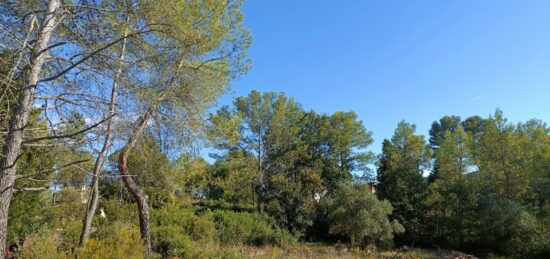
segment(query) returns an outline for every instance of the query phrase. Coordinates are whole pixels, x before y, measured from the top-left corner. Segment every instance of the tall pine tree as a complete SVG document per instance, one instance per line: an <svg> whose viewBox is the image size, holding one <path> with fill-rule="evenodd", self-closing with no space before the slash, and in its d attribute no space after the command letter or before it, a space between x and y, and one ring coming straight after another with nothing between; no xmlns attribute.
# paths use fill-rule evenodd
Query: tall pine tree
<svg viewBox="0 0 550 259"><path fill-rule="evenodd" d="M379 189L379 198L388 200L395 209L391 217L397 220L404 226L406 231L403 235L397 237L397 241L408 243L418 239L423 234L423 220L425 211L423 201L426 194L427 183L423 176L423 172L428 168L431 155L431 148L426 142L423 136L415 134L416 125L401 121L398 125L391 140L384 140L378 169Z"/></svg>

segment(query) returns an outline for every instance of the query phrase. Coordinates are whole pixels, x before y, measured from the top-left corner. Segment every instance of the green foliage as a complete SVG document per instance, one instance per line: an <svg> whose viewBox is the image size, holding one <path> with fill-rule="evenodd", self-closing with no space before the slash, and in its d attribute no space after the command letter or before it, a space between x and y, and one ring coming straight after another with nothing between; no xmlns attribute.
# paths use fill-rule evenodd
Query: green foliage
<svg viewBox="0 0 550 259"><path fill-rule="evenodd" d="M367 131L362 123L354 112L336 112L331 115L318 115L313 112L308 112L304 118L304 125L300 134L301 138L307 145L309 156L308 163L314 165L314 170L319 171L321 175L328 192L330 193L337 189L340 184L350 182L352 178L351 172L367 170L367 166L372 160L374 156L372 152L364 151L373 142L372 133Z"/></svg>
<svg viewBox="0 0 550 259"><path fill-rule="evenodd" d="M82 161L82 162L70 167L65 167L57 170L53 176L57 184L61 186L71 187L77 189L79 189L86 186L89 178L89 172L93 171L94 159L89 152L84 152L76 150L72 150L64 150L58 151L58 155L60 152L62 155L57 157L56 162L57 165L60 166L72 163L76 161ZM73 130L70 131L73 132L80 129Z"/></svg>
<svg viewBox="0 0 550 259"><path fill-rule="evenodd" d="M281 245L291 241L293 239L288 234L277 227L267 218L255 213L237 212L222 210L208 211L197 214L194 209L177 206L169 206L153 210L152 217L152 222L153 242L155 250L163 256L178 256L186 258L199 256L202 252L198 244L206 245L220 243L224 245Z"/></svg>
<svg viewBox="0 0 550 259"><path fill-rule="evenodd" d="M360 243L364 245L392 241L394 233L398 234L404 231L404 228L395 220L391 222L388 217L392 212L393 208L388 201L380 201L372 194L370 189L367 184L360 183L355 185L347 184L341 186L337 191L334 199L331 203L329 216L331 223L330 232L333 234L340 234L350 238L352 245L356 245Z"/></svg>
<svg viewBox="0 0 550 259"><path fill-rule="evenodd" d="M83 203L83 199L88 194L78 191L71 187L67 187L53 194L50 192L20 192L15 198L13 205L10 209L10 222L8 231L9 243L22 248L30 237L32 240L41 239L54 239L55 243L53 244L60 253L68 253L77 245L83 216L85 203ZM35 249L49 249L46 244Z"/></svg>
<svg viewBox="0 0 550 259"><path fill-rule="evenodd" d="M94 217L93 228L91 235L95 240L99 241L113 236L114 226L126 226L135 228L139 228L138 221L138 214L135 208L135 204L115 199L102 199L98 205L97 215ZM79 220L80 226L77 233L80 234L81 226L81 220ZM103 212L105 217L101 216L101 212Z"/></svg>
<svg viewBox="0 0 550 259"><path fill-rule="evenodd" d="M174 183L176 186L176 194L180 197L187 196L201 198L204 196L209 184L209 177L208 173L209 165L205 160L188 153L181 154L172 165L174 173Z"/></svg>
<svg viewBox="0 0 550 259"><path fill-rule="evenodd" d="M530 187L531 193L527 195L527 205L546 229L550 229L550 175L548 172L548 166L550 163L550 128L542 121L533 119L525 123L518 125L516 136L517 137L524 155L522 167L526 170L530 181Z"/></svg>
<svg viewBox="0 0 550 259"><path fill-rule="evenodd" d="M84 215L86 205L85 200L87 197L87 192L83 192L70 187L64 188L58 193L55 208L56 224L54 225L50 222L51 226L58 230L59 246L60 250L66 252L70 252L74 247L78 245L82 219Z"/></svg>
<svg viewBox="0 0 550 259"><path fill-rule="evenodd" d="M477 238L471 245L486 251L493 251L498 253L521 258L533 257L534 258L542 258L550 252L550 244L548 240L548 230L541 229L533 216L527 213L521 205L515 202L495 197L484 197L481 202L478 214L478 225L475 234Z"/></svg>
<svg viewBox="0 0 550 259"><path fill-rule="evenodd" d="M366 170L366 165L372 161L373 154L364 150L373 141L371 133L367 131L354 112L337 112L331 115L319 115L313 112L304 112L298 103L282 94L268 92L264 94L253 90L248 96L237 98L232 106L224 107L211 116L212 128L211 139L216 146L228 152L215 164L209 192L211 198L225 199L234 203L238 200L256 204L259 212L264 212L276 219L279 225L298 235L303 235L309 227L313 225L315 216L315 196L326 192L331 193L340 183L352 181L352 172Z"/></svg>
<svg viewBox="0 0 550 259"><path fill-rule="evenodd" d="M128 160L127 165L129 173L134 176L136 182L144 191L148 195L150 203L155 207L159 207L172 202L174 198L175 192L176 176L170 165L169 159L161 150L158 141L151 135L144 135L138 142L133 150L130 154ZM118 151L111 155L111 160L116 160L118 157ZM130 195L126 195L128 198Z"/></svg>
<svg viewBox="0 0 550 259"><path fill-rule="evenodd" d="M483 130L479 137L479 142L474 148L474 154L479 171L486 177L485 186L485 191L499 195L499 197L520 202L524 200L530 189L529 177L524 169L522 161L526 158L516 135L516 127L508 123L500 110L497 110L493 116L484 121Z"/></svg>
<svg viewBox="0 0 550 259"><path fill-rule="evenodd" d="M172 226L161 226L153 228L152 232L153 246L155 251L159 253L164 257L173 257L192 258L200 251L199 244L194 242L188 235L184 233L179 231Z"/></svg>
<svg viewBox="0 0 550 259"><path fill-rule="evenodd" d="M426 143L423 136L413 134L416 128L416 126L402 121L398 125L391 140L383 140L382 153L379 160L378 174L378 178L380 182L378 192L379 198L388 200L392 205L394 209L391 219L398 220L405 228L406 232L401 236L404 242L410 242L423 233L424 223L424 200L427 189L427 182L422 178L423 170L428 168L429 159L431 158L431 149Z"/></svg>
<svg viewBox="0 0 550 259"><path fill-rule="evenodd" d="M59 212L63 217L64 222L72 221L80 219L83 215L83 210L82 209L85 205L88 193L80 190L75 189L71 187L66 187L57 193L57 199L55 202Z"/></svg>
<svg viewBox="0 0 550 259"><path fill-rule="evenodd" d="M510 238L504 243L503 247L506 254L513 255L519 258L547 258L550 254L550 241L549 237L550 233L541 229L535 217L524 211L521 211L516 217L510 227Z"/></svg>
<svg viewBox="0 0 550 259"><path fill-rule="evenodd" d="M92 259L111 258L143 258L145 248L141 240L139 231L136 227L132 227L125 225L117 225L112 229L114 230L110 236L102 238L101 240L89 239L84 246L76 249L75 256L77 258L88 258Z"/></svg>
<svg viewBox="0 0 550 259"><path fill-rule="evenodd" d="M544 258L548 253L548 228L544 222L545 194L546 177L540 172L545 170L542 165L548 162L547 157L549 145L549 130L545 124L540 121L534 120L515 126L507 122L498 109L494 116L485 119L475 116L468 118L463 124L465 130L459 125L452 130L446 130L435 153L435 164L436 174L432 174L432 181L429 187L429 194L426 198L426 203L429 208L427 227L432 236L432 241L450 247L480 252L493 253L519 258ZM527 192L531 189L537 191ZM537 183L531 182L536 179Z"/></svg>
<svg viewBox="0 0 550 259"><path fill-rule="evenodd" d="M481 133L483 132L483 120L484 119L479 116L472 116L465 119L462 123L462 125L465 131L469 133L475 138Z"/></svg>
<svg viewBox="0 0 550 259"><path fill-rule="evenodd" d="M208 212L201 215L195 215L195 211L191 208L186 208L175 205L171 205L158 209L152 210L152 219L153 227L170 227L175 232L181 232L186 234L192 239L196 241L211 241L215 240L215 226Z"/></svg>
<svg viewBox="0 0 550 259"><path fill-rule="evenodd" d="M270 191L266 194L266 206L265 210L271 217L275 218L279 225L294 234L299 236L303 234L307 227L311 226L313 222L316 203L314 199L314 195L322 190L322 185L320 177L317 173L306 169L295 172L289 172L289 174L278 173L269 178L268 183L270 187ZM290 181L288 177L292 177Z"/></svg>
<svg viewBox="0 0 550 259"><path fill-rule="evenodd" d="M238 184L243 187L236 193L232 187L227 185L222 189L219 184L214 183L213 194L221 198L226 194L236 194L246 197L256 204L260 212L266 211L270 215L277 219L280 225L287 227L292 231L301 231L306 226L310 225L307 214L302 213L313 198L312 193L305 193L303 186L308 183L300 181L305 178L295 176L307 174L305 169L296 165L307 156L305 145L298 137L301 128L302 108L291 98L287 98L284 94L270 93L260 93L253 90L248 96L236 98L232 108L224 107L211 117L214 133L212 138L218 147L231 151L226 157L235 159L233 165L222 161L218 163L215 179L225 179L238 176L235 172L237 168L244 181ZM240 160L247 164L235 164ZM247 193L251 188L254 193ZM316 173L310 170L309 173Z"/></svg>
<svg viewBox="0 0 550 259"><path fill-rule="evenodd" d="M254 213L224 211L220 210L213 211L213 218L216 223L216 227L219 235L220 242L223 244L238 244L261 245L265 245L269 244L276 245L282 245L292 239L287 233L275 226L264 216Z"/></svg>
<svg viewBox="0 0 550 259"><path fill-rule="evenodd" d="M430 212L428 216L427 231L432 234L430 237L431 241L449 247L464 248L471 244L472 240L477 239L476 234L478 219L478 211L479 207L478 200L478 187L471 177L464 177L451 180L436 179L430 186L429 193L426 199L426 204Z"/></svg>
<svg viewBox="0 0 550 259"><path fill-rule="evenodd" d="M472 177L465 176L472 167L471 135L465 132L459 123L453 130L447 130L439 141L439 145L435 153L435 163L437 167L437 173L431 175L432 181L429 187L426 199L426 203L430 210L428 227L432 235L433 242L439 242L454 247L461 247L472 238L468 233L471 233L475 227L472 220L477 208L477 187L474 183Z"/></svg>
<svg viewBox="0 0 550 259"><path fill-rule="evenodd" d="M102 1L91 3L63 3L63 10L75 14L71 19L58 19L49 43L57 49L48 53L53 59L74 56L76 65L84 65L71 70L60 84L66 83L71 87L65 96L66 87L54 87L50 84L42 84L35 86L41 94L64 97L61 105L70 107L53 117L54 121L75 120L75 125L66 126L50 125L45 135L50 134L53 128L62 134L83 128L85 119L77 111L85 110L90 111L90 117L96 117L103 107L103 84L108 81L113 69L112 54L118 52L118 40L122 34L130 36L127 49L129 53L124 72L124 90L118 93L125 95L127 103L117 103L117 109L125 110L117 115L133 116L132 112L142 114L145 107L151 107L151 115L160 121L165 120L161 128L166 132L165 124L196 133L203 127L203 114L218 97L227 90L230 81L249 69L246 55L251 39L248 30L243 27L243 19L241 11L242 1L209 0L205 1L180 1L168 0L161 3L149 1L138 1L131 4L124 1ZM130 158L130 173L137 176L138 184L145 187L153 207L161 207L173 202L174 189L171 183L169 161L160 151L145 143L144 153ZM77 220L85 204L77 202L77 196L70 192L69 186L80 188L88 182L89 165L79 167L61 168L56 167L54 180L41 182L41 187L52 187L55 196L59 189L63 189L55 206L57 222L48 222L68 233ZM12 1L0 4L5 20L15 30L8 36L22 40L4 47L22 48L21 61L33 63L37 49L33 49L37 43L29 49L16 45L22 42L36 42L35 35L40 35L38 26L47 24L34 19L43 17L44 3ZM80 134L63 143L63 148L68 150L66 157L53 157L60 163L74 158L89 157L87 151L97 147L96 142L82 148L81 141L92 134ZM68 64L51 64L44 65L44 71L55 74ZM86 60L80 59L99 52L103 58ZM27 63L13 65L15 72L21 72L19 68L30 68ZM35 213L38 207L22 206L15 209L33 209L28 213ZM28 219L16 212L16 223ZM6 59L2 58L2 75L6 71ZM22 197L36 205L36 197ZM67 96L79 96L77 101L64 99ZM36 103L28 103L29 107L48 102L40 101ZM83 96L91 101L81 106ZM74 247L72 240L60 243ZM51 163L44 163L46 169L53 169ZM1 123L8 122L3 113ZM29 31L30 39L25 38L25 31ZM8 97L16 97L18 93L10 93ZM55 104L55 110L65 108ZM72 141L77 144L76 148L68 143ZM24 128L34 129L31 123ZM54 110L48 105L46 112ZM2 91L2 98L8 96ZM167 134L165 136L181 136ZM5 103L1 100L3 109Z"/></svg>
<svg viewBox="0 0 550 259"><path fill-rule="evenodd" d="M248 153L236 151L230 151L226 156L218 160L209 170L209 191L208 196L212 199L222 199L233 204L243 206L255 204L254 196L255 185L257 182L257 169L255 166L257 163L256 159Z"/></svg>
<svg viewBox="0 0 550 259"><path fill-rule="evenodd" d="M207 213L197 216L192 208L186 208L175 205L170 205L152 211L152 236L154 249L163 256L180 256L186 258L192 257L195 253L199 251L198 246L195 242L206 243L214 242L217 238L216 233L216 227L210 215Z"/></svg>
<svg viewBox="0 0 550 259"><path fill-rule="evenodd" d="M438 121L434 121L431 126L429 133L429 140L430 144L434 149L438 148L442 140L445 139L446 132L454 133L457 129L461 122L461 118L457 116L444 116Z"/></svg>
<svg viewBox="0 0 550 259"><path fill-rule="evenodd" d="M18 178L15 184L15 188L16 192L12 200L9 213L8 238L8 242L19 244L24 240L26 236L36 232L43 228L57 224L58 217L57 214L57 208L52 207L52 192L40 191L40 187L46 190L55 179L60 170L52 170L61 165L67 157L71 156L71 150L67 150L62 147L24 147L21 155L18 161L18 168L17 172ZM40 129L39 132L45 127L46 123L38 117L37 113L33 113L29 127ZM26 188L33 188L37 190L32 192L22 191Z"/></svg>
<svg viewBox="0 0 550 259"><path fill-rule="evenodd" d="M19 254L20 258L28 259L37 258L53 259L62 258L70 258L58 249L58 234L53 231L43 230L36 234L28 236L25 243L22 248Z"/></svg>
<svg viewBox="0 0 550 259"><path fill-rule="evenodd" d="M454 132L446 131L442 140L441 138L439 147L435 153L436 162L438 171L437 177L440 179L451 180L461 178L462 175L469 172L473 157L470 150L471 138L463 129L461 125L458 125L454 130Z"/></svg>
<svg viewBox="0 0 550 259"><path fill-rule="evenodd" d="M23 242L24 238L33 233L38 229L46 228L48 225L52 223L52 208L50 205L50 198L48 194L40 193L19 193L15 195L10 208L10 223L8 227L8 238L9 242L17 243L19 244Z"/></svg>
<svg viewBox="0 0 550 259"><path fill-rule="evenodd" d="M166 139L175 140L174 144L181 145L189 143L187 136L192 136L203 130L203 116L220 95L226 92L230 81L248 71L249 61L246 56L251 40L248 30L244 28L241 9L242 1L236 0L227 1L213 0L194 2L171 0L166 0L161 4L149 1L139 1L140 17L131 21L140 27L144 24L152 26L155 30L150 34L144 35L132 43L134 58L141 61L140 66L133 66L134 75L130 95L141 104L138 113L143 113L142 107L150 107L163 117L161 128L165 132L170 131L176 134L165 134Z"/></svg>
<svg viewBox="0 0 550 259"><path fill-rule="evenodd" d="M444 248L465 250L485 256L493 254L517 258L546 258L550 256L550 173L550 128L538 119L515 125L507 122L500 110L488 118L473 116L463 121L457 116L445 116L431 125L429 146L422 135L415 134L416 126L403 121L399 123L392 138L384 140L378 163L378 200L365 183L352 183L352 175L367 170L374 156L365 149L374 141L354 112L336 112L330 115L304 111L299 103L281 93L262 93L254 91L247 96L236 99L232 106L224 107L211 116L210 140L222 151L213 165L195 154L183 153L174 162L163 152L156 136L148 132L139 142L129 158L129 171L151 199L152 238L155 252L164 257L197 258L211 257L236 258L250 255L249 246L261 246L273 257L288 255L287 244L293 243L295 236L313 240L348 237L353 246L352 255L373 256L370 250L360 250L354 245L372 245L403 244L439 245ZM52 148L26 147L19 161L17 189L51 187L47 192L16 192L10 211L9 242L18 246L22 258L142 258L144 249L139 236L136 210L131 198L121 185L116 171L108 171L100 186L102 197L99 207L105 211L106 218L96 216L91 240L84 247L76 248L87 195L79 188L88 181L89 162L68 168L59 168L62 164L81 159L93 160L86 148L71 145ZM190 74L191 81L216 79L209 90L199 89L196 98L214 99L228 79L223 74ZM212 31L206 27L194 32L186 21L172 17L195 37L228 33L224 24L209 19ZM171 114L184 106L183 91L175 91L167 95L162 111ZM212 8L217 1L206 1L202 3L175 3L175 9L196 8L186 11L192 17ZM209 46L192 46L190 65L220 42L205 40ZM139 98L154 97L163 90L159 88L135 89ZM60 130L69 132L83 127L83 116L72 114L75 124ZM47 125L34 113L32 127L43 128ZM185 31L168 31L178 41ZM212 66L223 70L229 65L227 60ZM189 124L192 140L200 130ZM160 13L151 13L150 20L158 19ZM306 249L300 255L309 256L311 251ZM422 176L431 170L430 179Z"/></svg>

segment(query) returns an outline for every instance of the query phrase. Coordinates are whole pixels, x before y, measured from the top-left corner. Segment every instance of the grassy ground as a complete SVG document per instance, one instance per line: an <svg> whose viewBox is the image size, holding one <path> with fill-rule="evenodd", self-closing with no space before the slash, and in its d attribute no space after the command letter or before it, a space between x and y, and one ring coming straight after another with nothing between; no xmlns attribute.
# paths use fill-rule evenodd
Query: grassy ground
<svg viewBox="0 0 550 259"><path fill-rule="evenodd" d="M224 247L208 256L210 258L286 258L340 258L344 259L349 258L399 258L404 259L427 258L446 258L446 256L438 256L435 251L422 249L413 249L406 251L399 250L387 251L375 251L367 249L363 250L356 248L350 248L335 246L331 246L312 244L301 244L282 248L278 247L250 247L246 246L232 247Z"/></svg>

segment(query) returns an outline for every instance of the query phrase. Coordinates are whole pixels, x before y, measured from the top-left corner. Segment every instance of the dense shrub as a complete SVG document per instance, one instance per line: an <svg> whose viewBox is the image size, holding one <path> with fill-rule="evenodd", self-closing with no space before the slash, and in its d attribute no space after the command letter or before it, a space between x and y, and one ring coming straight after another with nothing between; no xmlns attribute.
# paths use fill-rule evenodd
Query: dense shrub
<svg viewBox="0 0 550 259"><path fill-rule="evenodd" d="M77 220L68 222L64 225L57 229L58 233L59 244L58 245L60 250L64 252L69 253L73 250L74 247L78 246L79 242L80 233L82 228L82 222Z"/></svg>
<svg viewBox="0 0 550 259"><path fill-rule="evenodd" d="M41 204L40 214L26 219L30 222L21 221L17 223L22 224L29 224L26 228L14 225L24 232L19 234L19 246L24 246L23 240L27 240L27 246L32 247L33 250L40 249L44 249L48 245L50 241L54 243L59 253L71 253L74 247L78 245L78 241L81 229L85 203L82 202L82 196L78 191L71 187L66 187L56 194L56 201L54 205L48 204ZM46 226L37 232L32 228L34 224ZM36 240L41 239L51 239L46 242L39 242L42 244L37 244Z"/></svg>
<svg viewBox="0 0 550 259"><path fill-rule="evenodd" d="M205 199L203 200L199 200L193 201L193 205L197 208L198 211L215 210L229 210L241 212L248 212L252 213L257 211L257 207L254 205L233 203L222 200L211 200Z"/></svg>
<svg viewBox="0 0 550 259"><path fill-rule="evenodd" d="M111 224L107 222L125 222L131 224L136 224L138 221L138 215L135 203L129 203L124 201L116 200L102 200L99 206L98 205L98 210L103 209L107 218L103 219L100 217L94 217L94 219L99 221L99 223L104 223Z"/></svg>
<svg viewBox="0 0 550 259"><path fill-rule="evenodd" d="M213 212L214 221L216 222L216 227L218 230L219 239L222 244L238 244L261 245L271 244L276 245L280 245L291 240L292 239L289 234L275 226L275 224L271 223L267 217L254 213L238 212L217 210Z"/></svg>
<svg viewBox="0 0 550 259"><path fill-rule="evenodd" d="M550 258L550 233L546 233L539 228L535 217L524 211L518 214L510 229L510 234L511 238L504 243L505 251L509 254L518 258Z"/></svg>
<svg viewBox="0 0 550 259"><path fill-rule="evenodd" d="M98 259L107 258L143 258L145 248L142 242L138 228L125 225L120 225L114 228L113 236L104 237L102 240L89 239L86 243L84 247L81 247L76 250L76 258L82 258Z"/></svg>
<svg viewBox="0 0 550 259"><path fill-rule="evenodd" d="M170 205L158 209L152 210L152 238L154 249L163 256L176 256L184 258L192 257L196 255L198 245L194 242L209 243L215 241L216 237L216 230L215 225L209 213L204 213L200 215L196 215L193 208L187 208L176 205Z"/></svg>
<svg viewBox="0 0 550 259"><path fill-rule="evenodd" d="M58 250L59 242L58 234L52 231L45 230L39 233L30 235L26 237L25 241L22 246L18 257L23 259L30 258L28 259L37 258L51 259L60 258L66 258L66 255Z"/></svg>
<svg viewBox="0 0 550 259"><path fill-rule="evenodd" d="M160 209L152 210L152 227L171 227L172 231L184 233L189 236L192 240L211 241L215 240L216 236L216 230L215 225L211 218L211 216L208 212L196 216L194 208L187 208L176 205L171 205Z"/></svg>
<svg viewBox="0 0 550 259"><path fill-rule="evenodd" d="M482 197L476 217L477 229L468 236L463 237L472 241L467 245L480 253L494 253L516 258L547 258L550 251L550 242L548 238L549 234L540 227L533 215L529 214L521 204L506 199L502 199L490 196Z"/></svg>
<svg viewBox="0 0 550 259"><path fill-rule="evenodd" d="M174 257L189 258L196 254L198 246L187 234L181 230L177 230L172 226L157 226L152 229L152 240L155 251L159 253L164 257Z"/></svg>
<svg viewBox="0 0 550 259"><path fill-rule="evenodd" d="M388 217L392 212L392 207L390 203L386 201L380 201L371 193L367 184L346 184L339 187L336 193L333 201L330 205L330 211L329 215L330 223L330 232L334 234L341 234L349 237L351 241L352 245L360 244L364 245L369 244L377 244L390 242L393 238L393 233L400 233L404 231L403 227L396 221L391 222Z"/></svg>
<svg viewBox="0 0 550 259"><path fill-rule="evenodd" d="M14 244L21 245L24 239L28 236L34 233L39 229L46 229L56 225L59 218L57 209L52 206L49 200L50 193L20 192L15 194L9 213L8 238L10 244Z"/></svg>

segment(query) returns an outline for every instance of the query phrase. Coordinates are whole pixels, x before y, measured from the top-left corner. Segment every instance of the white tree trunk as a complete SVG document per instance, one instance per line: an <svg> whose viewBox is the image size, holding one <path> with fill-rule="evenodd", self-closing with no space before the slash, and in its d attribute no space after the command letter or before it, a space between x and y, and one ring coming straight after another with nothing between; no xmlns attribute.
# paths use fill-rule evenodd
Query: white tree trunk
<svg viewBox="0 0 550 259"><path fill-rule="evenodd" d="M84 221L79 243L82 247L89 237L93 219L96 210L99 197L99 190L98 186L99 182L99 175L104 164L104 162L108 154L109 149L111 145L112 131L112 121L115 114L117 93L118 93L118 84L122 71L122 70L127 40L125 34L123 40L116 71L114 76L109 106L107 126L103 147L95 162L92 183L92 188L88 205Z"/></svg>
<svg viewBox="0 0 550 259"><path fill-rule="evenodd" d="M35 42L32 48L30 59L30 63L24 68L23 75L23 85L14 111L11 116L8 131L2 151L2 157L0 167L0 259L5 257L9 209L13 193L13 184L14 186L17 167L16 162L21 153L24 129L28 122L28 118L33 106L34 93L42 68L47 52L48 45L52 32L55 27L61 5L60 0L50 0Z"/></svg>

